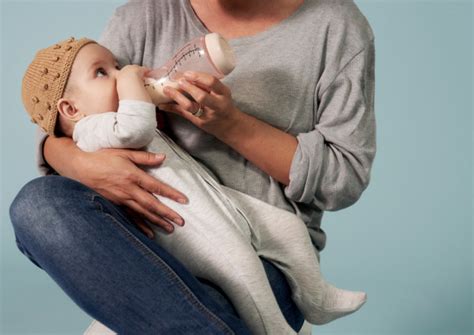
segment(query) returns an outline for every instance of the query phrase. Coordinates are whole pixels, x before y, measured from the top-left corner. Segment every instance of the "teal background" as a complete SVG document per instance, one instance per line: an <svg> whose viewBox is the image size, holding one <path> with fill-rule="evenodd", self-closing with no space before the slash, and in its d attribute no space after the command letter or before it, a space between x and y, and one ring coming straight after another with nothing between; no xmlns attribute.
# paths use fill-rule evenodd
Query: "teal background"
<svg viewBox="0 0 474 335"><path fill-rule="evenodd" d="M341 211L326 213L322 224L328 235L327 247L322 253L322 270L326 277L341 287L368 291L368 302L358 313L323 326L314 327L315 334L473 334L473 293L472 168L472 96L473 6L470 1L379 1L360 0L356 2L370 22L376 37L376 91L377 151L370 185L356 204ZM91 321L44 272L33 265L16 247L7 208L22 185L36 176L34 153L34 129L22 107L20 95L21 78L36 50L73 35L98 38L115 7L125 1L3 1L1 11L1 183L1 334L81 334Z"/></svg>

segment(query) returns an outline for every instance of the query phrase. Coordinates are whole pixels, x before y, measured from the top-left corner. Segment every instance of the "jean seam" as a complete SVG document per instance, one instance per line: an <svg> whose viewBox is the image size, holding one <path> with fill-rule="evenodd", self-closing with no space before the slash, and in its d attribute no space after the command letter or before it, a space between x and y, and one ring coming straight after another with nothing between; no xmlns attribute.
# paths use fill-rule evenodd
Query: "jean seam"
<svg viewBox="0 0 474 335"><path fill-rule="evenodd" d="M101 211L115 223L126 235L130 242L134 243L142 252L146 256L154 263L164 266L167 271L166 275L177 282L180 288L186 295L189 301L196 307L203 312L219 327L230 334L234 334L231 328L205 306L204 306L189 288L171 267L151 250L141 241L128 230L124 226L124 225L113 216L105 211L100 201L95 201L96 198L102 199L101 197L96 195L92 195L91 201L99 205ZM115 211L123 218L128 221L128 218L118 211Z"/></svg>

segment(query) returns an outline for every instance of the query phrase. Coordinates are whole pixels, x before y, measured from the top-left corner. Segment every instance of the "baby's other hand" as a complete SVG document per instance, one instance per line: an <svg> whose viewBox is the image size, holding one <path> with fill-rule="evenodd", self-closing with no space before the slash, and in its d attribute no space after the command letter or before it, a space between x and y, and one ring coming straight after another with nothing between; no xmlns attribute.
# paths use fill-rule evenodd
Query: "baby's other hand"
<svg viewBox="0 0 474 335"><path fill-rule="evenodd" d="M117 76L118 81L122 80L133 79L139 78L139 79L143 80L145 73L151 70L147 68L142 66L136 65L125 65L119 72Z"/></svg>
<svg viewBox="0 0 474 335"><path fill-rule="evenodd" d="M148 102L152 102L150 97L144 85L144 75L151 69L137 65L127 65L118 72L116 79L117 81L117 89L120 101L121 100L129 99L134 100L139 100Z"/></svg>

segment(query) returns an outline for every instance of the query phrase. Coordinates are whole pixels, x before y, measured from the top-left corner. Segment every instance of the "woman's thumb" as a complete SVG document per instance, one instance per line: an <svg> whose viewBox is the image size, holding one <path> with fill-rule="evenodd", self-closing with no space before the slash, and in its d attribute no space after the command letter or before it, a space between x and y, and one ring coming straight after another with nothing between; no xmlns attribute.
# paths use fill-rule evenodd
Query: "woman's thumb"
<svg viewBox="0 0 474 335"><path fill-rule="evenodd" d="M136 164L145 165L155 165L160 163L165 159L165 155L163 154L157 154L149 152L143 151L127 151L128 158Z"/></svg>

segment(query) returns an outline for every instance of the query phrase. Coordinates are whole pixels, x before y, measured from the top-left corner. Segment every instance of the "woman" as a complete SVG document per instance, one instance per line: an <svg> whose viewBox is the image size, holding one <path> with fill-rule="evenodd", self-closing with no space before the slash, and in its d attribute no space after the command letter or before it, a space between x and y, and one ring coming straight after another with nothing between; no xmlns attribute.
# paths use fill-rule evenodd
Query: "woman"
<svg viewBox="0 0 474 335"><path fill-rule="evenodd" d="M151 1L129 2L117 9L99 42L113 51L122 65L132 63L154 68L164 63L179 47L192 38L210 32L218 32L229 40L238 61L236 69L222 81L199 72L182 86L199 104L192 102L178 91L170 89L168 93L176 103L159 107L169 116L170 133L180 145L205 164L221 183L274 205L294 212L306 222L316 250L321 251L325 244L325 235L320 226L323 211L342 209L355 203L369 183L371 165L375 155L375 120L373 111L374 69L373 35L367 22L354 4L348 1L286 0L273 1L211 0ZM82 309L118 333L245 334L249 332L218 287L193 277L179 262L140 232L150 233L141 217L172 232L173 226L163 219L179 217L150 194L158 193L176 200L185 196L167 186L165 181L154 180L135 165L159 165L160 159L144 152L124 150L106 150L94 153L83 153L67 138L44 138L40 163L46 173L55 171L62 176L41 177L30 182L21 190L11 207L11 216L20 250L49 274ZM274 266L262 259L282 311L292 327L297 331L304 321L291 300L291 294L282 275ZM204 111L200 117L193 115L200 107Z"/></svg>

